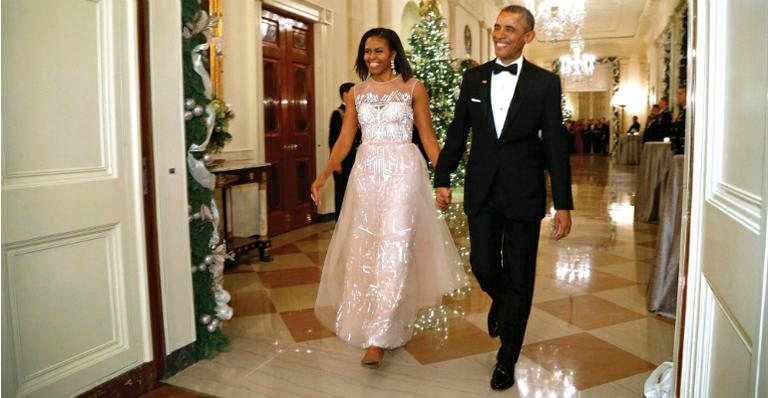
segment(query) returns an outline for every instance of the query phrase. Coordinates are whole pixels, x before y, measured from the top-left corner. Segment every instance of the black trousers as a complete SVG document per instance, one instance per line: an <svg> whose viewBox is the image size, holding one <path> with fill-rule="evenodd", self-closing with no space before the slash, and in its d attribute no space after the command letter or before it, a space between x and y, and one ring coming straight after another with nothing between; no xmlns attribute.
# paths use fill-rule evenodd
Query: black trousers
<svg viewBox="0 0 768 398"><path fill-rule="evenodd" d="M536 261L541 221L530 221L511 218L509 202L502 192L495 190L489 194L480 212L468 217L471 246L470 260L473 271L481 287L493 300L492 309L489 313L489 324L497 322L502 345L497 358L511 366L518 360L531 308L536 270Z"/></svg>
<svg viewBox="0 0 768 398"><path fill-rule="evenodd" d="M333 174L334 182L335 206L335 211L334 215L336 220L338 220L342 207L345 192L350 174L349 168L344 168L342 173L338 174L334 172Z"/></svg>

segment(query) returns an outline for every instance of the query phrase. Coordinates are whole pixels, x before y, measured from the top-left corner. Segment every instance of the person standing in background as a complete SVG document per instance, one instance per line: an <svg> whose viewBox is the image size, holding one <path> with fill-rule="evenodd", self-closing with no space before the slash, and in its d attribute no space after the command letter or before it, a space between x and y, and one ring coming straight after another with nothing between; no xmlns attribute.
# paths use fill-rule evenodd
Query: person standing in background
<svg viewBox="0 0 768 398"><path fill-rule="evenodd" d="M336 220L338 220L341 210L348 180L355 158L357 148L361 141L361 131L358 129L351 149L348 154L342 161L339 167L334 170L333 175L334 179L335 209L334 215ZM347 97L355 83L345 82L339 86L339 93L342 103L338 108L334 110L331 116L329 128L329 147L331 150L339 137L346 107Z"/></svg>

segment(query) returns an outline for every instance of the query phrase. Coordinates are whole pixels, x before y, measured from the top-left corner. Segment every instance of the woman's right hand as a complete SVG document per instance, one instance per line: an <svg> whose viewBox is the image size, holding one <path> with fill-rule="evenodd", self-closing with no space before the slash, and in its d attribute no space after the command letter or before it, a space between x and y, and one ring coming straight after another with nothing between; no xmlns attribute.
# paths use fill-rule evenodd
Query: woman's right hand
<svg viewBox="0 0 768 398"><path fill-rule="evenodd" d="M325 183L325 180L320 177L319 177L315 179L311 185L311 197L314 202L316 206L320 207L320 198L319 193L322 189Z"/></svg>

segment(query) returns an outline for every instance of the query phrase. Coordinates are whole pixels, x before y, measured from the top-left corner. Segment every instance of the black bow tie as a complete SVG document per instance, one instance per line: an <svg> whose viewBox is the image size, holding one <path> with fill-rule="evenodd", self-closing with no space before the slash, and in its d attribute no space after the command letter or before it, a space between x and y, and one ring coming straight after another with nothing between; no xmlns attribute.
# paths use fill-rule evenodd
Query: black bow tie
<svg viewBox="0 0 768 398"><path fill-rule="evenodd" d="M507 66L503 66L497 63L494 63L493 68L493 73L496 74L507 71L513 75L517 75L518 71L518 64L516 63Z"/></svg>

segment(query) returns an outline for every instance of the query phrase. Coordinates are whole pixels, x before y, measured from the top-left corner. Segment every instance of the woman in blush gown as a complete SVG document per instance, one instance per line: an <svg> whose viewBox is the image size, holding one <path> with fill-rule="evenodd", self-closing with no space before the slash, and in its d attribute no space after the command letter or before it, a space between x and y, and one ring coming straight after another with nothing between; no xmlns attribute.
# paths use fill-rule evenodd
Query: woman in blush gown
<svg viewBox="0 0 768 398"><path fill-rule="evenodd" d="M366 349L362 362L363 366L375 368L381 364L384 349L394 349L404 345L410 340L419 308L440 305L442 296L468 284L462 263L445 222L438 217L424 159L416 146L411 143L413 125L417 127L422 144L430 161L435 164L440 149L432 125L426 86L413 77L400 40L394 31L384 28L375 28L365 33L360 42L354 69L363 81L355 86L347 104L340 136L333 148L328 162L311 187L313 200L319 205L319 191L351 146L359 123L363 138L349 180L344 203L327 252L315 306L315 314L324 325L350 344Z"/></svg>

